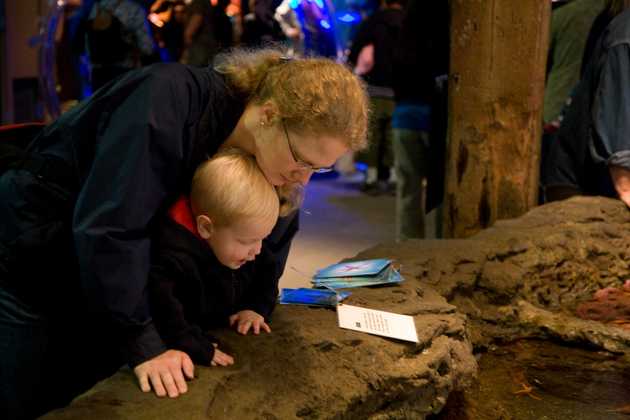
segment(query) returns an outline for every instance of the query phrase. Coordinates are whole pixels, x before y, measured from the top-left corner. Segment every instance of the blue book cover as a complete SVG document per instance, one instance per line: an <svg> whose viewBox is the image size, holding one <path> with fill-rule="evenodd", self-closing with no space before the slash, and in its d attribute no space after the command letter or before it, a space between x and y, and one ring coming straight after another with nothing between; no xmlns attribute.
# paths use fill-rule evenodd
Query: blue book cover
<svg viewBox="0 0 630 420"><path fill-rule="evenodd" d="M312 283L325 284L342 281L351 282L365 281L368 282L380 282L385 280L389 277L392 267L388 266L380 272L375 275L348 276L331 277L321 278L313 278Z"/></svg>
<svg viewBox="0 0 630 420"><path fill-rule="evenodd" d="M348 292L336 292L333 290L326 290L303 288L294 289L288 288L283 288L281 291L279 301L280 304L294 304L316 306L335 307L340 302L346 298L352 293Z"/></svg>
<svg viewBox="0 0 630 420"><path fill-rule="evenodd" d="M313 280L313 287L325 287L331 289L340 289L391 284L398 284L404 280L398 271L389 266L388 268L378 275L376 276L339 277L335 278L317 279Z"/></svg>
<svg viewBox="0 0 630 420"><path fill-rule="evenodd" d="M373 260L354 261L334 264L320 270L315 274L314 279L318 279L340 277L371 276L375 276L382 272L387 267L391 265L391 260L387 259L371 259Z"/></svg>

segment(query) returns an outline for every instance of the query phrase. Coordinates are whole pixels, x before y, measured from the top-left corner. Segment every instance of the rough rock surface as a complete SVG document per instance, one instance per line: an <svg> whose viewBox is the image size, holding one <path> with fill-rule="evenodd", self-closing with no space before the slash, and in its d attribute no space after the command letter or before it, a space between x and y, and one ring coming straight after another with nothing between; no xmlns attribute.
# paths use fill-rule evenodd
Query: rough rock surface
<svg viewBox="0 0 630 420"><path fill-rule="evenodd" d="M235 356L236 364L229 368L196 368L197 378L190 384L188 393L174 400L162 399L140 392L130 371L124 370L97 385L66 408L51 413L44 417L50 419L187 419L408 419L419 419L441 410L451 392L470 386L478 367L466 331L466 319L432 289L408 280L402 286L355 290L346 303L411 315L415 318L420 343L406 343L337 328L336 313L331 310L279 305L274 315L271 334L242 337L231 331L224 331L216 335L225 343L227 352Z"/></svg>
<svg viewBox="0 0 630 420"><path fill-rule="evenodd" d="M402 274L408 279L433 288L469 317L471 337L475 346L482 349L491 343L529 337L560 339L564 342L626 354L630 348L630 331L616 326L580 319L575 316L576 308L583 302L589 301L597 290L607 287L620 288L630 276L630 212L620 200L591 197L577 197L566 201L553 203L536 208L518 219L499 221L492 227L466 240L412 241L397 245L382 245L361 253L358 257L369 258L377 256L395 258L402 267Z"/></svg>
<svg viewBox="0 0 630 420"><path fill-rule="evenodd" d="M455 240L411 241L400 244L384 244L360 253L357 258L393 258L407 280L402 286L356 290L347 303L414 315L421 343L415 345L339 329L334 311L299 307L278 307L275 316L272 334L258 337L241 337L231 332L220 334L238 361L233 368L199 369L187 395L173 401L139 393L131 373L123 371L98 385L67 408L51 414L48 418L72 419L163 418L264 419L421 419L441 410L452 391L466 389L475 375L476 365L469 338L478 350L491 349L493 344L525 338L551 339L587 348L612 352L623 358L630 354L630 330L580 318L574 315L581 303L589 301L597 290L608 287L620 288L630 276L630 212L619 200L580 197L536 208L519 219L502 221L469 239ZM482 411L484 402L478 401Z"/></svg>

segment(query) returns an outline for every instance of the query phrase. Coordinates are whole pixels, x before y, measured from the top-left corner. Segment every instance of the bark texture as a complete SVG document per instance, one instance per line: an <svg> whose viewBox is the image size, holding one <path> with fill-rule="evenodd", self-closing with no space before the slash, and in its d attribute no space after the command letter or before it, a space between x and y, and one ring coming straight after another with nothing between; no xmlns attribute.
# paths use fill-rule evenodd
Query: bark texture
<svg viewBox="0 0 630 420"><path fill-rule="evenodd" d="M544 94L545 70L549 31L550 2L537 0L452 0L451 64L449 88L449 140L446 176L444 224L446 237L467 237L491 225L495 220L520 216L535 205L537 200L542 107Z"/></svg>

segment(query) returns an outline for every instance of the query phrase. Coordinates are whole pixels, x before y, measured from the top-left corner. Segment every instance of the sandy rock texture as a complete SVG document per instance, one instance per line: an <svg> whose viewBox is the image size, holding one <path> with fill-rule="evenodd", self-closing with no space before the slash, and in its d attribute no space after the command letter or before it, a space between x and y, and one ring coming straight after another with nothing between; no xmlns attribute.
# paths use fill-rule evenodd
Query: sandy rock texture
<svg viewBox="0 0 630 420"><path fill-rule="evenodd" d="M504 220L468 239L433 241L411 241L401 244L377 246L360 254L361 259L379 256L394 258L402 267L402 274L408 279L435 290L469 318L471 337L475 346L482 349L492 343L530 337L559 339L564 342L626 354L630 348L630 331L616 326L580 319L574 314L580 303L590 300L594 292L605 287L621 287L626 279L630 278L630 212L621 201L596 197L576 197L568 200L538 207L518 219Z"/></svg>
<svg viewBox="0 0 630 420"><path fill-rule="evenodd" d="M231 368L199 368L187 394L175 401L140 393L130 372L124 370L93 388L67 408L50 414L48 419L181 419L422 419L441 410L449 397L473 384L477 367L472 347L482 352L498 344L525 338L550 339L585 348L611 352L622 356L630 354L630 331L616 325L581 319L575 315L576 309L602 287L621 287L630 276L630 211L619 200L580 197L539 207L518 219L499 221L492 227L466 240L409 241L399 244L383 244L360 253L356 258L392 258L406 279L401 286L354 290L347 303L414 316L420 340L418 345L338 329L335 311L282 305L276 311L270 335L242 337L228 330L218 333L238 362Z"/></svg>
<svg viewBox="0 0 630 420"><path fill-rule="evenodd" d="M187 394L175 400L163 399L140 392L131 371L125 369L97 385L66 408L47 414L46 419L212 419L419 419L440 411L452 391L464 389L472 383L477 366L467 334L466 319L432 289L410 280L401 286L355 290L346 303L410 315L415 318L420 343L407 343L337 328L336 314L333 310L291 306L279 306L274 315L271 334L242 337L231 331L223 331L216 335L224 342L227 352L235 356L236 364L229 368L209 368L197 367L195 380L191 382Z"/></svg>

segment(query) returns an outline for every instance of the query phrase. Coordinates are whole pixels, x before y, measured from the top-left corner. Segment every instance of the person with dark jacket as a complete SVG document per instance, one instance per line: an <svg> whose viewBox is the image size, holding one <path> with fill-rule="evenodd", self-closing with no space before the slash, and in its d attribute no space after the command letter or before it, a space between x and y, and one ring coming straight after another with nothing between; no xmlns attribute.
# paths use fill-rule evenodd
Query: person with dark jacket
<svg viewBox="0 0 630 420"><path fill-rule="evenodd" d="M229 1L225 0L219 0L214 7L209 0L193 0L187 7L189 14L183 35L184 39L185 50L182 57L182 61L188 64L196 66L206 66L211 65L216 55L220 52L231 47L233 42L232 35L232 25L230 19L226 14L225 9L229 5Z"/></svg>
<svg viewBox="0 0 630 420"><path fill-rule="evenodd" d="M360 80L342 65L326 59L287 60L276 50L247 51L234 51L224 56L214 68L197 68L175 63L156 64L126 73L43 129L18 159L0 172L0 375L0 419L31 418L62 405L127 363L133 370L143 391L175 397L188 389L184 377L192 375L193 364L185 353L166 347L155 328L147 297L147 285L151 262L152 238L157 221L179 196L188 192L196 167L223 147L236 147L254 156L270 183L290 189L308 181L313 172L326 171L344 153L364 147L367 128L367 97ZM297 212L279 219L263 246L268 265L264 276L272 282L281 276L298 221Z"/></svg>
<svg viewBox="0 0 630 420"><path fill-rule="evenodd" d="M376 12L361 24L353 41L348 59L355 69L355 73L361 75L367 83L371 102L370 136L370 147L366 152L358 155L357 159L367 164L366 180L363 189L369 193L377 193L383 190L382 186L391 178L390 173L393 164L392 151L392 144L391 119L394 108L394 92L392 88L394 82L392 70L393 54L398 44L404 15L404 0L385 0L383 8Z"/></svg>
<svg viewBox="0 0 630 420"><path fill-rule="evenodd" d="M545 191L546 201L560 200L578 194L618 197L630 206L630 89L630 10L626 9L610 22L597 43L584 75L566 112L564 119L551 146L542 181Z"/></svg>
<svg viewBox="0 0 630 420"><path fill-rule="evenodd" d="M186 352L194 363L208 365L225 365L233 363L233 358L219 350L217 340L206 334L209 329L234 325L241 334L247 334L251 328L255 335L262 331L271 332L268 322L275 305L278 293L278 279L265 277L267 258L256 259L261 252L263 239L270 233L278 218L279 204L278 194L259 169L254 158L235 148L214 156L198 168L193 179L190 196L183 196L172 206L157 231L149 279L149 300L154 321L161 337L168 347ZM292 211L292 206L283 211Z"/></svg>
<svg viewBox="0 0 630 420"><path fill-rule="evenodd" d="M93 90L98 90L108 82L133 69L140 67L143 61L152 56L155 51L155 46L147 17L147 11L138 3L131 0L94 0L85 25L85 38L91 65L91 82Z"/></svg>
<svg viewBox="0 0 630 420"><path fill-rule="evenodd" d="M626 8L630 6L630 0L606 0L605 5L606 6L595 19L591 27L587 38L581 63L580 74L581 78L585 74L587 65L591 58L595 49L597 42L613 18L621 13Z"/></svg>
<svg viewBox="0 0 630 420"><path fill-rule="evenodd" d="M438 91L436 79L444 79L448 72L449 56L449 15L448 2L424 2L420 0L409 0L401 31L400 41L394 49L392 66L393 72L393 88L395 96L395 108L392 115L393 146L396 175L396 240L425 237L425 208L438 205L440 198L432 198L427 206L427 185L436 193L431 196L441 196L445 163L443 151L446 143L445 114L440 99L444 97L446 89Z"/></svg>
<svg viewBox="0 0 630 420"><path fill-rule="evenodd" d="M553 9L550 27L550 39L547 63L547 68L543 107L543 123L548 124L557 119L561 112L567 98L580 79L580 67L591 28L598 15L603 11L606 5L606 0L572 0L564 4L560 3L559 7Z"/></svg>
<svg viewBox="0 0 630 420"><path fill-rule="evenodd" d="M284 36L279 24L274 18L275 10L280 4L282 0L252 0L241 2L241 12L243 16L243 31L240 42L249 47L265 45L283 40Z"/></svg>

